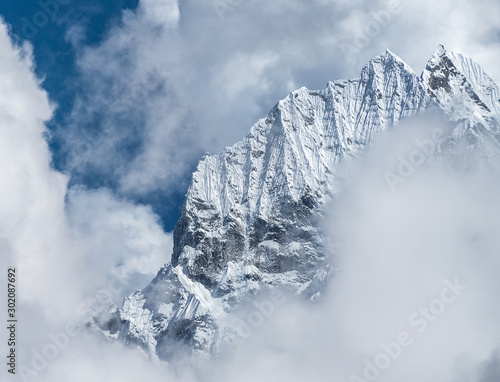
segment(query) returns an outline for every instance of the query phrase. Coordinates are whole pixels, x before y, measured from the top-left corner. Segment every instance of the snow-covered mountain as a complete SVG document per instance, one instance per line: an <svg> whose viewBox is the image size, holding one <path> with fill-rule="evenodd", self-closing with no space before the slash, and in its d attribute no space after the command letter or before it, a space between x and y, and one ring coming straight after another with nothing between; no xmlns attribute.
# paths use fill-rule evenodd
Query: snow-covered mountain
<svg viewBox="0 0 500 382"><path fill-rule="evenodd" d="M246 301L264 292L281 288L313 300L320 296L331 269L324 236L319 223L325 205L338 191L337 173L342 162L357 155L380 138L383 133L403 119L431 109L443 110L455 127L441 142L443 151L459 142L466 145L470 152L480 152L487 156L500 153L500 89L478 64L459 54L447 52L441 45L430 60L422 75L418 76L398 57L389 51L371 60L362 70L359 78L329 82L324 90L314 91L303 88L293 92L275 105L267 116L256 123L242 141L216 155L204 155L194 173L174 235L174 250L171 263L164 266L148 286L126 298L121 308L110 306L106 314L92 319L91 324L106 335L140 347L155 359L170 360L183 353L199 357L208 357L218 353L226 343L231 343L239 335L233 319L234 313Z"/></svg>

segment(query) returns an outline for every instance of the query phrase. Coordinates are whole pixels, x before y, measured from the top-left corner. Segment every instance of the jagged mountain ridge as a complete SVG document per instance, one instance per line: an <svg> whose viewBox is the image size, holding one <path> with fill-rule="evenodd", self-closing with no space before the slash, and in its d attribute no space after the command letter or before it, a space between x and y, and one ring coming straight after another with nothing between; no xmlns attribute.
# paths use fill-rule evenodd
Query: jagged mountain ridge
<svg viewBox="0 0 500 382"><path fill-rule="evenodd" d="M207 356L219 353L220 347L237 335L231 321L232 312L250 296L278 287L315 299L320 295L330 270L324 239L318 222L322 215L322 208L334 195L337 189L336 172L341 162L357 155L380 138L383 133L403 119L431 109L443 110L456 127L449 136L443 138L443 150L457 142L465 142L472 149L489 155L500 152L500 136L498 132L500 104L499 88L480 66L464 56L446 51L442 46L432 56L422 75L418 76L398 57L390 51L371 60L356 79L329 82L325 90L313 91L303 88L291 93L273 107L268 116L256 123L242 141L216 155L205 155L194 172L174 234L174 250L171 263L162 268L148 287L127 297L120 309L112 307L107 315L94 319L93 324L107 336L138 345L153 357L168 361L176 357L182 348L194 356Z"/></svg>

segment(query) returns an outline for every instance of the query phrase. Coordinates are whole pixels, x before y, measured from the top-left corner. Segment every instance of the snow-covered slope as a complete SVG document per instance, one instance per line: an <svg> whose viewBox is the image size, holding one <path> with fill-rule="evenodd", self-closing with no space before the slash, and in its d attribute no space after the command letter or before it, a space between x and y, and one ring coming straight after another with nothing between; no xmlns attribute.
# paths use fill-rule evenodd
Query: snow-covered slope
<svg viewBox="0 0 500 382"><path fill-rule="evenodd" d="M467 148L460 151L462 156L465 151L466 156L481 157L488 157L500 154L500 124L500 89L478 64L463 55L446 51L443 46L440 46L428 63L422 75L422 83L428 93L432 98L448 116L451 120L457 122L457 126L450 139L452 148L459 142Z"/></svg>
<svg viewBox="0 0 500 382"><path fill-rule="evenodd" d="M498 121L500 108L499 89L479 65L461 55L447 52L440 46L432 57L422 75L418 76L398 57L389 51L371 60L356 79L329 82L324 90L314 91L303 88L291 93L273 107L267 117L257 122L242 141L216 155L205 155L194 172L174 234L174 250L171 263L162 268L148 287L127 297L120 309L110 308L105 319L95 319L93 324L109 337L115 337L132 344L137 344L149 354L162 360L170 360L182 353L204 357L218 353L219 349L237 335L231 319L233 313L246 299L268 290L283 288L311 299L318 298L331 271L324 240L319 223L325 203L333 197L338 187L336 177L339 164L347 158L354 157L402 119L433 108L443 110L456 125L450 136L442 138L448 143L461 141L488 154L499 151Z"/></svg>
<svg viewBox="0 0 500 382"><path fill-rule="evenodd" d="M358 80L330 82L324 91L312 91L302 88L292 93L273 108L267 117L255 124L244 140L216 155L204 157L193 175L181 217L175 231L175 243L172 265L181 265L186 274L213 290L215 295L237 298L242 287L249 291L268 284L282 284L298 290L305 288L325 259L322 242L315 220L323 204L334 190L335 169L343 158L354 155L379 137L382 132L402 118L416 113L430 101L415 74L396 56L389 51L367 63ZM309 290L311 295L319 291Z"/></svg>

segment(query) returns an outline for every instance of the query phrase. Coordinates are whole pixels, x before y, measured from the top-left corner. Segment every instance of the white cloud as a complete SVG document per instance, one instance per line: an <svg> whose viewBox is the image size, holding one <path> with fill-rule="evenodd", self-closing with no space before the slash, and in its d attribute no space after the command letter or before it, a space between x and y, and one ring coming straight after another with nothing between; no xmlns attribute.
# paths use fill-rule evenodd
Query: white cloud
<svg viewBox="0 0 500 382"><path fill-rule="evenodd" d="M177 0L144 0L139 3L139 11L143 13L145 17L150 18L153 22L161 24L164 26L169 26L171 25L176 26L180 16L179 11L178 4Z"/></svg>
<svg viewBox="0 0 500 382"><path fill-rule="evenodd" d="M64 294L69 299L73 298L72 290L62 287L71 282L71 275L77 263L69 260L67 249L72 249L65 233L64 214L64 197L66 190L66 177L51 170L49 149L42 136L45 131L43 121L49 119L52 113L52 107L49 103L46 93L39 88L39 82L32 73L32 59L29 45L22 48L13 47L7 33L7 27L2 23L0 27L0 52L2 50L0 78L0 126L2 139L0 141L0 176L2 187L0 202L0 231L6 235L12 254L11 263L18 266L23 278L22 289L26 301L38 301L42 307L49 309L50 304L46 297L57 293ZM50 308L66 309L56 304Z"/></svg>
<svg viewBox="0 0 500 382"><path fill-rule="evenodd" d="M70 226L74 237L78 240L88 268L92 270L92 283L99 286L106 285L107 278L118 277L123 285L115 296L115 303L120 304L123 297L138 288L145 287L153 278L162 265L169 262L172 251L172 235L165 233L161 227L157 217L148 206L135 205L125 200L118 200L108 189L90 190L78 188L70 190L67 200L67 212ZM109 274L109 270L113 270L113 274Z"/></svg>
<svg viewBox="0 0 500 382"><path fill-rule="evenodd" d="M34 74L32 51L30 46L17 47L12 44L6 24L0 22L0 252L2 285L6 285L7 267L15 267L17 276L18 366L31 364L34 354L50 342L49 334L61 331L68 323L79 324L87 317L82 317L80 308L94 287L106 287L106 281L117 277L113 271L122 277L122 293L128 289L144 287L163 263L169 261L171 249L171 236L164 233L155 214L148 207L136 205L114 197L112 193L105 190L90 191L75 188L68 194L67 177L51 168L51 155L44 137L46 133L45 122L51 118L53 108L46 93L41 87L41 82ZM2 294L1 303L6 306L6 294ZM0 336L4 344L6 330Z"/></svg>

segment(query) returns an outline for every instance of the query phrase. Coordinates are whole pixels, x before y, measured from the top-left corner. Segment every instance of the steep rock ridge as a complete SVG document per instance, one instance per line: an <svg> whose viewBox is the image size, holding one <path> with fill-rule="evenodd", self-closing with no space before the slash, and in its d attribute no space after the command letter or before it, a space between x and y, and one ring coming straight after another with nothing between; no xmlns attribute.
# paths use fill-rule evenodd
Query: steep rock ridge
<svg viewBox="0 0 500 382"><path fill-rule="evenodd" d="M332 189L336 165L345 157L354 155L379 137L382 132L402 118L416 113L430 102L416 75L396 56L389 51L367 63L357 80L330 82L324 91L312 91L302 88L292 93L273 108L267 117L258 122L243 141L217 155L204 157L193 175L181 217L175 230L172 266L180 265L188 276L215 290L220 297L246 285L257 289L262 283L275 284L286 274L291 287L298 288L309 281L325 258L321 238L314 220ZM238 267L242 270L249 266L246 279L257 283L252 287L246 281L239 284L233 279L231 269Z"/></svg>
<svg viewBox="0 0 500 382"><path fill-rule="evenodd" d="M463 55L446 51L443 46L440 46L428 63L422 75L422 82L430 96L448 116L451 121L457 122L457 126L447 141L443 145L442 150L452 155L458 143L462 147L458 155L465 153L465 158L461 158L461 162L474 159L494 156L500 154L500 89L478 64Z"/></svg>
<svg viewBox="0 0 500 382"><path fill-rule="evenodd" d="M338 185L336 179L339 164L347 158L354 157L402 119L433 108L443 110L457 126L450 135L443 138L438 151L452 150L454 146L461 144L489 155L499 150L497 129L500 106L499 89L476 63L460 55L446 52L442 46L433 55L422 75L418 77L401 59L389 51L371 60L356 79L329 82L325 90L315 91L301 88L276 104L267 117L257 122L242 141L216 155L205 155L194 172L174 234L174 250L171 263L164 266L148 287L126 298L121 309L109 308L105 319L94 320L93 325L106 335L140 347L154 358L171 360L183 354L200 358L216 355L224 344L237 338L237 331L232 320L233 313L249 297L274 288L284 288L312 299L319 296L330 271L324 239L318 223L324 205L335 193Z"/></svg>

